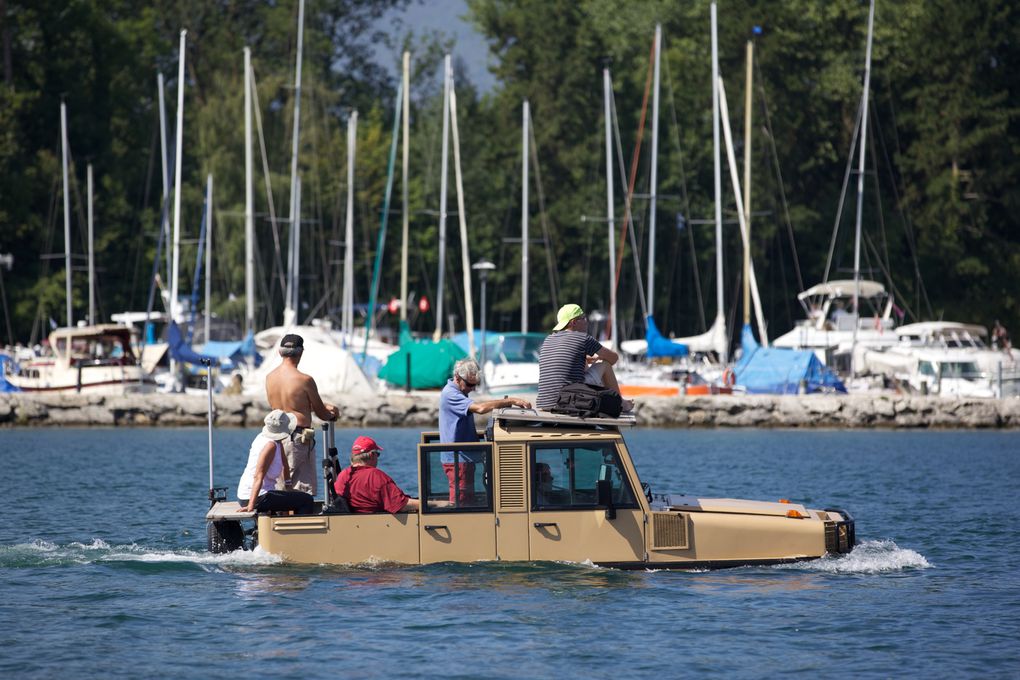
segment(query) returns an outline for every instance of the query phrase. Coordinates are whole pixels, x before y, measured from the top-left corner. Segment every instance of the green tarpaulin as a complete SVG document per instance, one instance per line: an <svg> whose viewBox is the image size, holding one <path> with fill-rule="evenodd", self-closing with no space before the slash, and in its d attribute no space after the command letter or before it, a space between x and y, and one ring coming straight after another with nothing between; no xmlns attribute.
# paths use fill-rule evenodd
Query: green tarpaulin
<svg viewBox="0 0 1020 680"><path fill-rule="evenodd" d="M444 339L437 342L427 341L416 341L411 335L406 322L401 322L399 350L389 356L386 363L379 371L378 377L395 386L407 386L408 356L410 359L411 389L427 389L442 388L451 377L454 365L458 360L466 357L467 353L451 340Z"/></svg>

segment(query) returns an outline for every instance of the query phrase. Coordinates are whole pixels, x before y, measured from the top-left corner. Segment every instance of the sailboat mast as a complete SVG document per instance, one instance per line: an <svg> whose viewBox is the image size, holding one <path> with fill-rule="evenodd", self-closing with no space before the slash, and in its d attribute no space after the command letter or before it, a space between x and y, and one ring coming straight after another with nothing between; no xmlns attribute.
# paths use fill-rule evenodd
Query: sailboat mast
<svg viewBox="0 0 1020 680"><path fill-rule="evenodd" d="M407 321L408 278L407 271L408 267L409 209L408 191L409 155L409 121L410 99L409 84L410 56L409 52L403 52L403 81L402 120L403 128L402 164L402 228L400 321Z"/></svg>
<svg viewBox="0 0 1020 680"><path fill-rule="evenodd" d="M710 9L711 25L712 92L713 120L713 140L715 219L716 268L717 288L717 324L724 324L723 265L722 210L720 131L719 97L718 84L719 77L718 54L717 5L713 2ZM721 345L720 360L725 363L727 356L728 342Z"/></svg>
<svg viewBox="0 0 1020 680"><path fill-rule="evenodd" d="M857 191L857 210L855 228L854 275L855 284L853 302L855 320L854 325L850 361L850 376L854 374L854 361L860 316L859 302L860 294L860 255L861 247L864 180L866 157L866 145L872 51L873 29L875 6L874 0L871 0L869 11L866 58L861 111L859 155Z"/></svg>
<svg viewBox="0 0 1020 680"><path fill-rule="evenodd" d="M91 325L96 325L95 296L94 237L93 208L93 172L92 163L87 164L87 204L88 248L88 273L89 307L88 323Z"/></svg>
<svg viewBox="0 0 1020 680"><path fill-rule="evenodd" d="M348 344L352 343L353 323L353 267L354 257L353 253L354 221L354 169L356 150L356 141L358 113L355 109L348 120L347 133L347 190L344 267L343 278L342 323L342 334Z"/></svg>
<svg viewBox="0 0 1020 680"><path fill-rule="evenodd" d="M290 228L287 289L284 317L284 325L291 325L296 318L299 294L298 289L300 233L300 208L298 184L298 157L300 126L300 106L302 63L304 0L299 0L297 44L295 74L291 172Z"/></svg>
<svg viewBox="0 0 1020 680"><path fill-rule="evenodd" d="M611 84L610 73L608 69L603 69L605 133L607 203L607 210L609 261L609 284L610 296L609 311L611 334L611 346L615 349L617 342L617 335L615 273L615 227L612 140L611 105Z"/></svg>
<svg viewBox="0 0 1020 680"><path fill-rule="evenodd" d="M206 227L205 274L205 285L204 289L205 297L204 322L204 340L207 345L211 339L211 291L212 269L213 227L213 176L210 172L207 176ZM212 379L210 374L206 379Z"/></svg>
<svg viewBox="0 0 1020 680"><path fill-rule="evenodd" d="M749 233L746 227L746 217L741 194L741 188L735 156L732 135L729 122L729 114L724 86L721 77L718 82L721 111L721 118L731 183L732 183L740 232L745 250L749 248ZM762 346L768 347L768 341L762 308L753 264L749 262L748 271L748 277L751 295L754 305L759 331Z"/></svg>
<svg viewBox="0 0 1020 680"><path fill-rule="evenodd" d="M438 279L436 299L436 325L434 335L434 339L438 341L442 334L446 243L448 153L449 143L449 109L452 74L451 55L446 55L444 62L444 82L441 173L439 238Z"/></svg>
<svg viewBox="0 0 1020 680"><path fill-rule="evenodd" d="M246 335L254 332L254 236L253 193L252 112L251 89L251 57L250 48L244 47L244 86L245 166L245 266L246 328Z"/></svg>
<svg viewBox="0 0 1020 680"><path fill-rule="evenodd" d="M180 34L178 79L177 80L177 111L175 153L174 217L173 234L173 245L170 310L170 319L172 323L177 320L178 306L179 269L180 259L181 180L183 161L183 118L184 110L186 30L182 30Z"/></svg>
<svg viewBox="0 0 1020 680"><path fill-rule="evenodd" d="M528 307L529 240L528 208L529 130L529 118L530 114L529 103L525 98L522 109L522 187L521 240L522 244L521 267L522 274L521 313L521 333L528 333Z"/></svg>
<svg viewBox="0 0 1020 680"><path fill-rule="evenodd" d="M70 233L69 185L68 170L68 142L66 108L66 104L62 102L60 110L61 126L62 170L63 192L64 224L65 270L66 326L70 328L73 324L72 309L72 279Z"/></svg>
<svg viewBox="0 0 1020 680"><path fill-rule="evenodd" d="M164 78L162 73L157 73L159 112L162 189L162 197L164 209L162 210L160 228L163 235L164 243L169 244L171 238L168 212L165 209L169 195L169 173L164 96ZM165 251L166 263L166 281L170 281L172 277L172 257L171 248L167 247Z"/></svg>
<svg viewBox="0 0 1020 680"><path fill-rule="evenodd" d="M465 323L469 347L469 355L475 357L473 300L471 282L471 271L463 185L461 166L459 131L457 113L455 89L451 87L450 98L450 115L453 140L455 175L461 247L461 258L465 303Z"/></svg>
<svg viewBox="0 0 1020 680"><path fill-rule="evenodd" d="M751 147L752 95L753 42L749 40L746 46L745 108L744 133L744 208L746 232L747 238L744 243L743 254L743 325L748 325L750 321L750 235L751 215Z"/></svg>
<svg viewBox="0 0 1020 680"><path fill-rule="evenodd" d="M650 185L649 220L649 240L647 298L649 315L654 316L654 286L656 239L657 178L658 141L659 123L660 58L661 54L661 24L657 24L655 32L655 54L653 80L652 133Z"/></svg>

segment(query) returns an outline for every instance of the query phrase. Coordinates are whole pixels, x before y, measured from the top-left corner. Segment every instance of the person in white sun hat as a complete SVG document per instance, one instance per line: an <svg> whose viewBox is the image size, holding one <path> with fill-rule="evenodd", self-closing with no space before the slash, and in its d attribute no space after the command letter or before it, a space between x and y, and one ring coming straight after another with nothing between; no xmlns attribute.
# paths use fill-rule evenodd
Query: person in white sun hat
<svg viewBox="0 0 1020 680"><path fill-rule="evenodd" d="M283 451L283 443L292 437L298 422L294 414L277 409L270 412L264 419L264 427L255 438L250 447L248 461L237 488L238 502L246 512L270 512L293 511L297 514L311 514L314 510L314 498L308 493L290 490L289 465ZM281 479L285 480L286 490L276 490L277 482Z"/></svg>

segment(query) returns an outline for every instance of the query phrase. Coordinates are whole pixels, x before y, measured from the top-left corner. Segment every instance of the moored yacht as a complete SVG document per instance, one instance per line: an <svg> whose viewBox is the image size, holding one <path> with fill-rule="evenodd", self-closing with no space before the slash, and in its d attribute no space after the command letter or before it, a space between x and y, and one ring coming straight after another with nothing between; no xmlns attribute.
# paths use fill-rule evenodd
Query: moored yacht
<svg viewBox="0 0 1020 680"><path fill-rule="evenodd" d="M837 280L815 285L797 296L807 316L791 330L773 341L775 347L812 350L826 366L844 372L849 371L852 351L854 365L860 365L861 355L865 349L886 347L898 344L899 338L894 331L895 324L892 317L893 301L881 283L868 280L859 280L861 307L866 307L871 313L866 315L851 307L857 284L852 280Z"/></svg>
<svg viewBox="0 0 1020 680"><path fill-rule="evenodd" d="M43 392L105 394L110 395L153 391L155 385L148 373L143 369L132 346L130 329L123 326L108 324L56 329L48 337L52 356L40 357L20 364L19 369L6 377L10 383L23 392Z"/></svg>

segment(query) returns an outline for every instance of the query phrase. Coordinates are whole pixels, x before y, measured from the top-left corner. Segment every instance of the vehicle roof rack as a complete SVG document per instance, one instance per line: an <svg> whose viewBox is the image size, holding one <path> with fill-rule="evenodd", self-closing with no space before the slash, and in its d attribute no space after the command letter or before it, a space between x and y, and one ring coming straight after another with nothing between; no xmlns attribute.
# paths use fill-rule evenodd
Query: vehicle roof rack
<svg viewBox="0 0 1020 680"><path fill-rule="evenodd" d="M603 416L584 418L535 409L509 408L503 408L492 411L494 420L513 422L522 425L535 425L604 428L609 427L632 427L636 425L636 416L632 413L622 414L618 417Z"/></svg>

